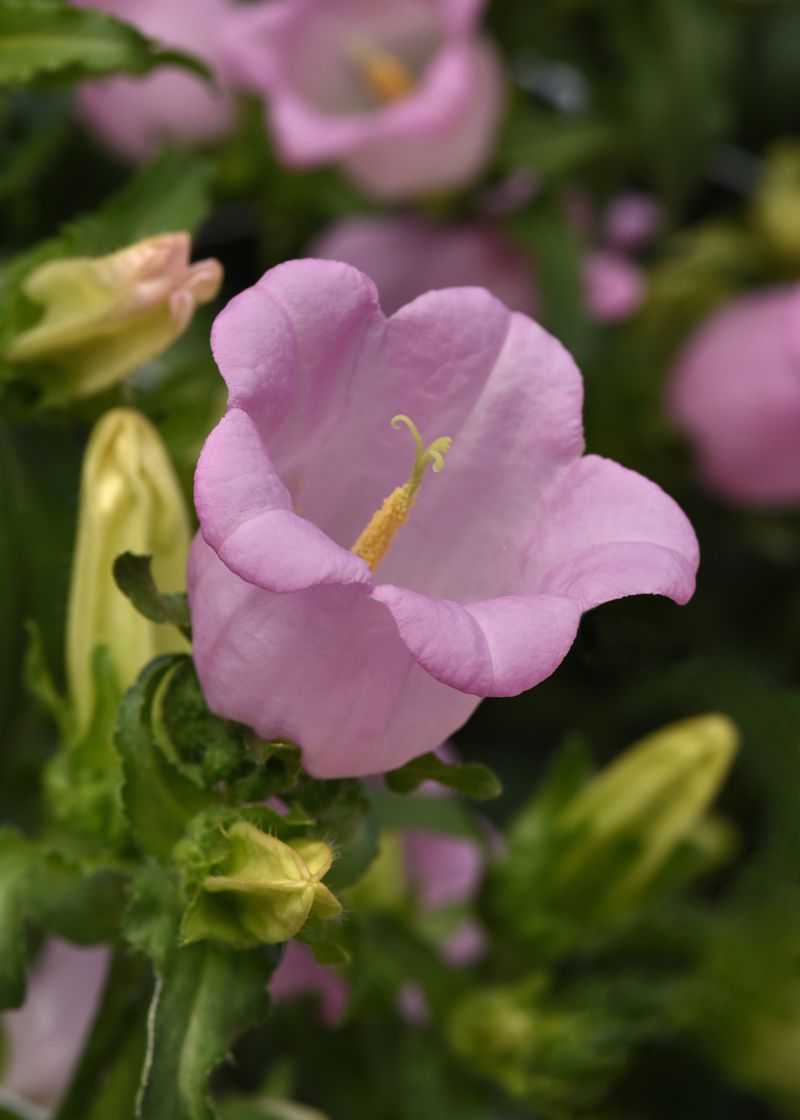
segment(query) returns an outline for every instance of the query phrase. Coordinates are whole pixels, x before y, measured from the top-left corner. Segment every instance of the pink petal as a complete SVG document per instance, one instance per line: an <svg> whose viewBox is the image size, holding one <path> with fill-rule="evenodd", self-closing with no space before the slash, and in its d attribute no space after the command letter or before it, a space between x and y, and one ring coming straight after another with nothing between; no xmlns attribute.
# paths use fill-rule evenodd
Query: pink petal
<svg viewBox="0 0 800 1120"><path fill-rule="evenodd" d="M225 566L199 535L190 553L189 582L196 663L210 708L220 715L246 723L265 738L284 737L303 746L305 767L316 777L358 776L393 769L418 754L434 749L471 714L478 701L440 684L416 664L400 639L390 613L359 587L321 586L290 594L275 594L243 582Z"/></svg>
<svg viewBox="0 0 800 1120"><path fill-rule="evenodd" d="M320 965L308 947L296 941L290 941L285 945L282 958L270 981L269 992L274 1002L279 1005L291 1003L308 996L316 996L319 1001L319 1016L325 1026L332 1027L342 1018L348 999L348 986L344 978L333 968Z"/></svg>
<svg viewBox="0 0 800 1120"><path fill-rule="evenodd" d="M489 156L505 98L503 74L496 51L487 41L479 40L452 47L444 52L417 95L404 106L404 110L358 147L345 159L344 169L357 184L374 196L388 200L400 200L423 193L455 188L478 174Z"/></svg>
<svg viewBox="0 0 800 1120"><path fill-rule="evenodd" d="M401 638L420 665L439 681L465 692L481 696L505 696L518 694L547 678L564 658L575 638L581 613L580 605L576 600L558 595L541 595L499 598L463 607L451 601L429 598L398 587L383 584L373 591L373 597L387 606L395 619Z"/></svg>
<svg viewBox="0 0 800 1120"><path fill-rule="evenodd" d="M252 418L236 407L228 412L206 441L195 475L195 502L203 534L225 564L242 579L269 590L290 592L318 584L371 583L371 573L362 559L336 545L324 532L292 511L289 493L273 468Z"/></svg>
<svg viewBox="0 0 800 1120"><path fill-rule="evenodd" d="M404 216L395 218L356 217L345 219L331 227L312 245L312 256L346 262L368 274L377 284L384 313L391 314L427 291L467 285L486 288L510 309L536 317L538 301L530 259L489 225L444 226L422 219Z"/></svg>
<svg viewBox="0 0 800 1120"><path fill-rule="evenodd" d="M683 604L693 595L699 552L696 536L682 509L654 483L608 459L587 455L562 476L541 513L540 529L530 543L528 576L531 588L540 593L569 596L578 601L583 610L614 599L635 594L660 594Z"/></svg>

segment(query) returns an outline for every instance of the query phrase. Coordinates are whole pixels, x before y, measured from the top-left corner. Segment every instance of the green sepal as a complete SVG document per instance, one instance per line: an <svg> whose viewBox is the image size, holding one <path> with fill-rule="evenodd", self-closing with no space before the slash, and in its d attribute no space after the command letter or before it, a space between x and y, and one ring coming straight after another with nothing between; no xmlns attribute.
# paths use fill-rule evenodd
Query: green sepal
<svg viewBox="0 0 800 1120"><path fill-rule="evenodd" d="M200 814L191 822L183 839L176 847L173 854L174 861L182 876L183 894L186 904L180 927L180 938L185 943L207 938L214 938L241 949L256 947L258 943L252 936L244 932L235 907L224 894L211 894L203 890L203 883L230 855L231 845L225 831L241 820L280 839L288 840L304 835L314 823L313 819L296 810L285 817L265 806L242 807L217 807Z"/></svg>
<svg viewBox="0 0 800 1120"><path fill-rule="evenodd" d="M139 613L152 622L174 625L187 639L191 640L191 629L187 593L163 593L157 588L151 571L152 557L125 552L114 561L113 574L118 587Z"/></svg>
<svg viewBox="0 0 800 1120"><path fill-rule="evenodd" d="M163 65L177 66L206 78L211 77L208 68L197 59L181 51L160 49L158 44L119 19L100 11L73 8L57 0L0 0L0 86L47 81L74 82L115 72L143 74Z"/></svg>
<svg viewBox="0 0 800 1120"><path fill-rule="evenodd" d="M388 772L385 776L387 786L392 792L402 794L414 792L426 781L432 781L474 800L488 800L498 797L502 792L502 785L496 774L488 767L479 763L453 764L445 762L432 752L411 760L399 769Z"/></svg>
<svg viewBox="0 0 800 1120"><path fill-rule="evenodd" d="M63 740L58 752L49 763L45 772L45 788L54 817L82 835L96 837L112 850L123 842L125 830L120 801L121 767L113 741L115 723L122 694L115 665L107 646L100 645L95 648L92 658L95 706L90 726L82 738L74 738L72 714L66 710L62 727Z"/></svg>
<svg viewBox="0 0 800 1120"><path fill-rule="evenodd" d="M226 1058L236 1037L266 1017L269 1005L266 987L280 955L275 951L260 949L243 952L205 941L176 949L158 971L156 988L149 1016L148 1059L143 1073L137 1111L140 1120L215 1120L217 1114L209 1095L207 1080L215 1067Z"/></svg>
<svg viewBox="0 0 800 1120"><path fill-rule="evenodd" d="M121 701L114 741L122 762L123 779L122 790L123 808L135 840L144 852L167 861L175 845L182 837L191 818L218 801L214 794L201 791L168 762L158 743L154 726L156 694L168 673L183 659L183 655L165 655L154 660L143 670L138 680Z"/></svg>

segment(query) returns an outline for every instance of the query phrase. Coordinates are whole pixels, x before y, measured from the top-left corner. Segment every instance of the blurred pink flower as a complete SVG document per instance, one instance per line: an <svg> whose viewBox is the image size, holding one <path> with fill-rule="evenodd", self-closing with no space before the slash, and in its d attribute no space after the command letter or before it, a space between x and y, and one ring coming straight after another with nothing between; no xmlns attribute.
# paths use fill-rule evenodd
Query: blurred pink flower
<svg viewBox="0 0 800 1120"><path fill-rule="evenodd" d="M318 964L311 949L297 941L290 941L285 946L282 958L272 977L269 987L270 995L276 1004L290 1003L308 996L317 996L319 1003L319 1015L324 1026L333 1026L340 1020L347 1002L348 988L346 980L336 969Z"/></svg>
<svg viewBox="0 0 800 1120"><path fill-rule="evenodd" d="M52 938L45 946L40 959L30 977L25 1003L19 1010L2 1014L2 1027L8 1041L8 1064L3 1073L2 1086L24 1099L49 1108L55 1107L68 1086L96 1009L108 964L108 951L106 947L82 948Z"/></svg>
<svg viewBox="0 0 800 1120"><path fill-rule="evenodd" d="M588 312L595 321L603 323L614 323L626 319L641 306L645 295L645 281L643 272L638 265L622 253L607 249L597 249L586 253L581 264L581 274L584 296Z"/></svg>
<svg viewBox="0 0 800 1120"><path fill-rule="evenodd" d="M653 195L637 192L626 192L618 195L611 200L604 217L604 226L605 240L608 245L624 252L629 252L644 248L648 245L659 231L664 221L664 211L660 202Z"/></svg>
<svg viewBox="0 0 800 1120"><path fill-rule="evenodd" d="M280 265L230 303L215 322L211 344L229 390L228 412L206 442L196 473L195 498L201 529L191 550L189 580L197 668L211 709L255 728L264 738L285 737L301 745L307 770L318 778L385 772L438 745L470 715L482 697L517 694L549 677L572 646L583 610L628 594L655 593L685 602L693 592L699 550L692 528L678 506L653 483L611 461L583 454L581 377L568 353L536 323L476 287L427 293L386 320L370 279L345 264L308 260ZM429 438L455 437L443 474L422 480L426 465L444 444L437 438L426 452L390 428L389 420L402 408Z"/></svg>
<svg viewBox="0 0 800 1120"><path fill-rule="evenodd" d="M241 83L267 99L272 129L280 154L289 165L301 167L336 162L366 191L385 198L399 198L457 186L473 178L487 159L503 102L503 79L495 50L476 31L484 0L270 0L242 8L229 36L230 61Z"/></svg>
<svg viewBox="0 0 800 1120"><path fill-rule="evenodd" d="M738 297L709 318L686 343L674 365L667 397L668 411L693 443L700 469L708 485L733 501L756 506L796 506L800 504L800 287L780 287Z"/></svg>
<svg viewBox="0 0 800 1120"><path fill-rule="evenodd" d="M224 28L234 9L230 0L115 0L70 0L76 6L99 9L126 21L148 36L161 40L166 46L184 50L205 62L213 73L219 89L199 77L174 67L164 67L145 77L116 77L85 83L79 89L77 101L80 117L108 146L130 162L142 162L152 157L164 142L199 144L214 141L231 128L236 104L230 91L223 55Z"/></svg>
<svg viewBox="0 0 800 1120"><path fill-rule="evenodd" d="M356 218L344 219L327 230L310 249L312 256L349 263L369 275L377 285L384 313L390 314L426 291L464 285L484 287L513 310L536 316L538 303L530 262L523 253L489 226L445 226L413 217L379 218Z"/></svg>

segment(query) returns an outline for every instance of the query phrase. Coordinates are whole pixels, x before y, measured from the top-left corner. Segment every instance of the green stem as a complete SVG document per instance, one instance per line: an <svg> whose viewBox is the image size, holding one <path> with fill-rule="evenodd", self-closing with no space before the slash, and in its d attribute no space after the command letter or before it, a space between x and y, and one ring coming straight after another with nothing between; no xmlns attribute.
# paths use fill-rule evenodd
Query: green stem
<svg viewBox="0 0 800 1120"><path fill-rule="evenodd" d="M146 1047L146 1019L152 988L152 978L147 961L123 949L116 949L111 962L100 1005L70 1085L53 1120L100 1120L112 1116L119 1120L129 1120L134 1114L136 1099Z"/></svg>

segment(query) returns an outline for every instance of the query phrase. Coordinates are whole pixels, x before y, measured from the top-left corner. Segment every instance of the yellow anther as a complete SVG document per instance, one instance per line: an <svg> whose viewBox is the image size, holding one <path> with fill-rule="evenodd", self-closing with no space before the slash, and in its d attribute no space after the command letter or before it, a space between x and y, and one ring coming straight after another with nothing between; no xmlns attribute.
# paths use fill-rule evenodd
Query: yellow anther
<svg viewBox="0 0 800 1120"><path fill-rule="evenodd" d="M402 59L388 50L370 46L363 46L358 53L358 65L362 79L368 90L375 100L381 103L390 103L400 99L412 92L416 84L415 76Z"/></svg>
<svg viewBox="0 0 800 1120"><path fill-rule="evenodd" d="M449 437L440 437L426 447L416 426L408 416L400 414L391 419L391 426L396 429L403 425L410 431L416 445L416 457L409 480L403 485L398 487L387 497L358 538L351 551L366 561L373 572L385 557L399 529L407 521L427 467L430 463L433 473L438 473L444 468L444 456L450 449L453 440Z"/></svg>

